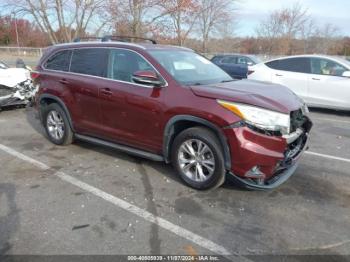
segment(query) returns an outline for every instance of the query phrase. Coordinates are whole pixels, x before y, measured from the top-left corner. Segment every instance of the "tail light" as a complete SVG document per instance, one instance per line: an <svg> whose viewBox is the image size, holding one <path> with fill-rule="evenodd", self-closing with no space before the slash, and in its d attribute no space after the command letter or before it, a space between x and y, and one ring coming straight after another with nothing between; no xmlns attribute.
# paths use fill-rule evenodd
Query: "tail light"
<svg viewBox="0 0 350 262"><path fill-rule="evenodd" d="M31 79L33 80L37 79L40 75L41 74L37 71L31 71L30 74Z"/></svg>
<svg viewBox="0 0 350 262"><path fill-rule="evenodd" d="M32 79L33 80L39 77L40 75L38 72L34 71L33 70L30 74L30 75Z"/></svg>

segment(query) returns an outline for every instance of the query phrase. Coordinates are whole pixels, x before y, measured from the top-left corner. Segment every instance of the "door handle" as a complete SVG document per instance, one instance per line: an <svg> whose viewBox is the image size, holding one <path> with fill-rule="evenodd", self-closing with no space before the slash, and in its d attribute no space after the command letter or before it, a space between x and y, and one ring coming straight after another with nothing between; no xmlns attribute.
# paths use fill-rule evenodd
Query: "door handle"
<svg viewBox="0 0 350 262"><path fill-rule="evenodd" d="M90 95L93 94L92 90L91 90L88 88L84 88L81 90L85 93Z"/></svg>
<svg viewBox="0 0 350 262"><path fill-rule="evenodd" d="M104 88L102 89L101 90L101 94L105 95L106 96L112 96L113 93L112 92L109 88Z"/></svg>
<svg viewBox="0 0 350 262"><path fill-rule="evenodd" d="M319 80L321 79L316 78L312 78L312 80L320 81Z"/></svg>
<svg viewBox="0 0 350 262"><path fill-rule="evenodd" d="M282 77L284 75L279 74L275 74L275 76Z"/></svg>
<svg viewBox="0 0 350 262"><path fill-rule="evenodd" d="M68 82L67 80L63 78L64 79L60 79L59 82L62 84L69 84L69 80Z"/></svg>

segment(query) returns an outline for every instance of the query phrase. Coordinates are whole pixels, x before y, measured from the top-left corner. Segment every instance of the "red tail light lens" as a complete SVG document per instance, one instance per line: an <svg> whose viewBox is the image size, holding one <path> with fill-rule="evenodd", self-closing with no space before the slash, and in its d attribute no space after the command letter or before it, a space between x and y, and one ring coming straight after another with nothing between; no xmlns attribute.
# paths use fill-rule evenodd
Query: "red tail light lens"
<svg viewBox="0 0 350 262"><path fill-rule="evenodd" d="M40 75L40 73L36 71L31 71L30 74L31 79L33 80L37 79Z"/></svg>

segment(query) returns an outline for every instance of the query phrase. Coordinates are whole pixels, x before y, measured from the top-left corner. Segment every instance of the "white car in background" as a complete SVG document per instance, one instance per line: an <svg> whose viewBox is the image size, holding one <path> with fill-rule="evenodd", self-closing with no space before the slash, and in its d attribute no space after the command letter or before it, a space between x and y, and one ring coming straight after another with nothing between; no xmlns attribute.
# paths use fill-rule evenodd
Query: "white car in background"
<svg viewBox="0 0 350 262"><path fill-rule="evenodd" d="M302 55L300 56L293 56L281 58L262 63L249 67L248 75L248 79L270 82L280 84L286 86L303 99L309 106L345 110L350 110L350 62L344 59L318 55Z"/></svg>
<svg viewBox="0 0 350 262"><path fill-rule="evenodd" d="M24 68L11 68L5 63L0 61L0 108L9 106L14 105L25 105L30 102L33 98L36 90L34 86L30 77L30 71Z"/></svg>

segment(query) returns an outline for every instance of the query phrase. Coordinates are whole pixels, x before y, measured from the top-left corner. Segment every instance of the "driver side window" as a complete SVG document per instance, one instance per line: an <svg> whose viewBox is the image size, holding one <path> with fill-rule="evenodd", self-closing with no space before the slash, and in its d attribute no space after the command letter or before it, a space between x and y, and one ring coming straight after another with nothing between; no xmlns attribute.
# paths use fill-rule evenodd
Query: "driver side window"
<svg viewBox="0 0 350 262"><path fill-rule="evenodd" d="M312 58L311 61L311 68L312 74L326 75L333 76L342 76L345 71L347 71L347 69L343 66L331 60L320 58Z"/></svg>
<svg viewBox="0 0 350 262"><path fill-rule="evenodd" d="M237 62L237 61L236 57L226 57L222 59L221 62L223 64L236 64Z"/></svg>
<svg viewBox="0 0 350 262"><path fill-rule="evenodd" d="M154 71L153 67L142 57L138 54L132 51L121 49L112 49L110 53L108 71L108 78L127 82L134 83L132 79L133 74L138 71Z"/></svg>

